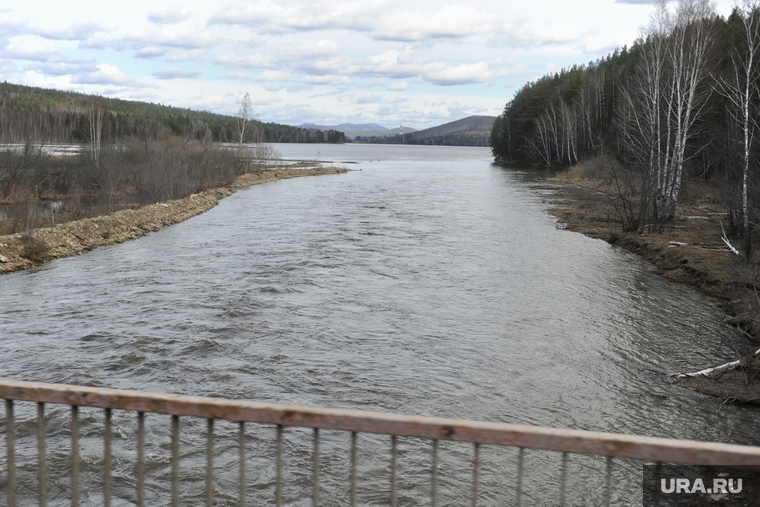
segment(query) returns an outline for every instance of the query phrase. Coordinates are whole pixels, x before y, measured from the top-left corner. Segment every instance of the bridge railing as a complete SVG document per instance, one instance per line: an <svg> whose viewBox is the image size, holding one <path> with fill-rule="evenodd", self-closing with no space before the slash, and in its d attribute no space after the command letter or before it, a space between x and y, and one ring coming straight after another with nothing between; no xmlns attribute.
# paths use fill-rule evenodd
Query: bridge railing
<svg viewBox="0 0 760 507"><path fill-rule="evenodd" d="M320 489L320 430L336 430L350 433L348 504L354 506L357 502L357 434L364 433L390 436L390 465L388 505L397 506L397 438L413 437L430 441L431 458L429 492L431 505L436 506L439 476L438 463L439 441L454 441L472 444L470 485L468 495L472 506L477 506L479 499L480 446L508 446L518 449L516 475L513 481L512 500L516 506L523 504L524 452L527 448L561 452L559 504L567 505L568 454L596 455L607 459L602 502L609 506L613 487L612 460L625 458L654 463L681 463L697 465L724 465L751 466L760 464L760 447L755 447L496 423L490 423L361 411L329 409L189 396L5 380L0 380L0 398L5 399L5 432L6 464L0 463L0 490L5 489L8 507L17 507L16 461L16 424L14 412L21 401L36 403L37 473L38 505L47 506L48 482L46 439L46 403L70 406L70 494L72 507L80 504L79 407L104 409L102 477L103 505L110 506L112 493L112 465L113 411L129 411L136 414L136 504L146 506L145 485L145 413L171 415L171 505L178 506L181 499L180 482L180 417L202 418L206 420L206 463L205 494L206 506L214 505L214 423L218 420L231 421L238 424L239 470L236 476L239 483L238 505L246 506L246 423L274 425L276 429L275 456L275 505L280 506L283 501L283 432L286 427L312 428L311 477L311 504L319 505Z"/></svg>

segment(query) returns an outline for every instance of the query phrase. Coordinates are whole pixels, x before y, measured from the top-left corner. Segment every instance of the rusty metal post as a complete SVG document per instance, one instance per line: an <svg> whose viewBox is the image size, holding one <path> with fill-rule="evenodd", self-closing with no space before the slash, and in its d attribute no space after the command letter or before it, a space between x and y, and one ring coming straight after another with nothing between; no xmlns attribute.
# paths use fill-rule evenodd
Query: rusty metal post
<svg viewBox="0 0 760 507"><path fill-rule="evenodd" d="M180 434L179 417L173 414L172 419L172 440L171 444L172 448L172 494L171 507L179 507L179 456Z"/></svg>
<svg viewBox="0 0 760 507"><path fill-rule="evenodd" d="M313 434L313 488L312 507L318 507L319 501L319 429L314 427Z"/></svg>
<svg viewBox="0 0 760 507"><path fill-rule="evenodd" d="M473 467L473 481L472 504L473 507L477 507L478 493L478 482L479 460L479 456L480 444L475 442L474 446Z"/></svg>
<svg viewBox="0 0 760 507"><path fill-rule="evenodd" d="M434 439L432 443L432 455L431 478L431 507L436 507L437 499L437 471L438 449L438 440Z"/></svg>
<svg viewBox="0 0 760 507"><path fill-rule="evenodd" d="M516 506L521 507L522 503L522 485L523 477L524 455L524 448L520 447L518 451L518 471L517 475L516 498Z"/></svg>
<svg viewBox="0 0 760 507"><path fill-rule="evenodd" d="M606 460L605 495L605 506L608 507L611 505L612 483L612 465L613 457L607 457Z"/></svg>
<svg viewBox="0 0 760 507"><path fill-rule="evenodd" d="M72 445L71 454L71 473L72 495L71 502L73 507L79 507L79 470L78 441L79 437L78 432L78 405L71 405L71 441Z"/></svg>
<svg viewBox="0 0 760 507"><path fill-rule="evenodd" d="M239 444L240 474L239 503L240 507L245 507L246 501L246 472L245 467L246 463L245 440L245 423L242 421L239 422Z"/></svg>
<svg viewBox="0 0 760 507"><path fill-rule="evenodd" d="M276 506L281 507L282 503L282 445L283 425L277 425L276 444L276 489L275 493L276 499Z"/></svg>
<svg viewBox="0 0 760 507"><path fill-rule="evenodd" d="M351 436L351 456L350 479L350 503L351 507L355 507L356 503L357 459L357 433L352 431Z"/></svg>
<svg viewBox="0 0 760 507"><path fill-rule="evenodd" d="M14 402L10 399L5 399L6 417L6 436L7 458L8 465L7 476L7 501L9 507L15 507L16 503L15 494L16 494L15 475L15 468L14 415Z"/></svg>
<svg viewBox="0 0 760 507"><path fill-rule="evenodd" d="M44 403L40 402L37 405L37 423L38 445L38 472L39 494L39 503L40 507L46 507L47 503L47 482L46 459L46 444L44 408Z"/></svg>
<svg viewBox="0 0 760 507"><path fill-rule="evenodd" d="M214 480L213 467L213 433L214 419L208 417L207 422L207 466L206 489L206 503L207 507L213 507L213 484Z"/></svg>
<svg viewBox="0 0 760 507"><path fill-rule="evenodd" d="M567 486L566 488L567 476L567 469L568 453L563 451L561 461L561 476L560 480L561 484L560 497L560 507L566 507L566 494Z"/></svg>
<svg viewBox="0 0 760 507"><path fill-rule="evenodd" d="M104 452L105 450L104 463L104 507L111 507L111 470L112 448L112 412L110 408L106 408L105 413Z"/></svg>
<svg viewBox="0 0 760 507"><path fill-rule="evenodd" d="M391 471L390 484L391 488L390 497L390 507L396 507L396 455L397 439L396 435L391 435Z"/></svg>
<svg viewBox="0 0 760 507"><path fill-rule="evenodd" d="M144 483L145 469L144 446L145 435L144 424L144 412L138 412L137 415L137 501L138 507L144 507Z"/></svg>

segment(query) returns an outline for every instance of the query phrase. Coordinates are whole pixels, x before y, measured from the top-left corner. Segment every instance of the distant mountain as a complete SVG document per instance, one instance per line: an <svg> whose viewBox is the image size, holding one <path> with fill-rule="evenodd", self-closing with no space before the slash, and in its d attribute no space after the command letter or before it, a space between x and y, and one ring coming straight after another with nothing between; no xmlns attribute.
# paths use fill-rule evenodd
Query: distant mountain
<svg viewBox="0 0 760 507"><path fill-rule="evenodd" d="M358 124L344 123L332 126L323 125L319 125L311 123L305 123L298 126L301 128L310 128L324 130L338 130L343 131L347 130L356 131L381 131L390 130L378 124Z"/></svg>
<svg viewBox="0 0 760 507"><path fill-rule="evenodd" d="M474 146L488 146L491 131L496 117L490 116L471 116L466 118L458 120L427 129L401 134L392 131L382 136L363 134L358 138L346 134L347 140L352 139L357 142L405 144L457 145Z"/></svg>
<svg viewBox="0 0 760 507"><path fill-rule="evenodd" d="M347 139L352 139L358 136L367 137L380 137L393 136L400 133L407 134L417 130L409 127L402 127L389 129L383 126L374 123L368 124L357 124L345 123L338 125L321 125L310 123L305 123L298 126L301 128L308 129L331 130L340 131L344 132Z"/></svg>
<svg viewBox="0 0 760 507"><path fill-rule="evenodd" d="M490 136L496 116L471 116L466 118L443 124L439 126L418 131L408 135L409 139L420 139L440 137L467 132L473 134L487 132L486 136Z"/></svg>

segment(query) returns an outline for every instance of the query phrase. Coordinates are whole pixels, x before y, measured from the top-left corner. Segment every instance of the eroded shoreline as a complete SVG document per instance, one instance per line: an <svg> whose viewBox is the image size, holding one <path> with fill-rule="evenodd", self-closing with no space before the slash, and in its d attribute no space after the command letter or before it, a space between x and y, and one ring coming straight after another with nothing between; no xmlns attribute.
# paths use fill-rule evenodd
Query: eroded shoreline
<svg viewBox="0 0 760 507"><path fill-rule="evenodd" d="M219 200L232 194L238 189L273 181L298 177L348 173L349 169L334 167L309 169L283 169L240 175L231 186L210 189L179 199L145 206L135 209L118 211L111 214L68 222L53 227L36 229L30 238L20 234L0 236L0 274L32 268L51 260L82 254L97 247L121 243L141 237L149 233L183 221L215 207Z"/></svg>
<svg viewBox="0 0 760 507"><path fill-rule="evenodd" d="M717 298L726 313L726 323L740 329L747 337L746 343L738 353L741 365L714 378L669 376L668 381L732 402L760 404L760 357L753 355L760 340L760 298L756 289L746 281L754 278L755 263L747 263L733 253L722 240L723 230L721 226L727 222L725 211L708 189L702 189L692 198L684 200L674 221L666 225L662 232L624 232L616 215L611 187L604 180L579 176L579 171L568 170L548 180L596 191L594 198L558 201L549 211L563 223L568 230L603 240L632 252L653 263L664 277L694 287L710 296Z"/></svg>

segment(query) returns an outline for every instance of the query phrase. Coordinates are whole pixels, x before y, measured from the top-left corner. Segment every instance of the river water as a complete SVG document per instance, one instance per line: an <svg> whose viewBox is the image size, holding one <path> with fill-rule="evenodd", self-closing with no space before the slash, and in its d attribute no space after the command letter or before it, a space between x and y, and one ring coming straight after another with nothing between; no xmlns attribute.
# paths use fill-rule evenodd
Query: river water
<svg viewBox="0 0 760 507"><path fill-rule="evenodd" d="M488 149L480 148L349 145L274 145L285 158L320 158L355 170L347 174L284 180L241 190L207 213L138 240L0 277L0 376L16 379L244 399L760 445L758 412L669 385L659 373L694 370L733 356L730 349L742 339L724 324L716 301L660 277L653 266L624 251L557 227L546 202L569 191L542 181L536 171L494 167ZM387 500L387 440L363 435L360 439L360 504L377 505ZM148 415L149 500L164 504L169 487L169 418ZM182 491L190 505L204 497L204 422L184 422ZM442 447L440 505L460 505L467 497L471 447L449 444ZM306 433L288 429L286 504L308 506L310 443ZM427 459L418 442L401 440L400 505L418 505L428 490ZM83 415L84 505L99 505L100 412L85 410ZM133 505L134 416L116 413L121 440L116 447L116 505ZM272 429L250 431L251 493L272 503ZM527 453L528 495L534 505L556 503L557 454ZM505 505L494 496L513 482L514 451L484 450L482 505ZM234 505L236 473L234 426L219 423L217 450L219 505ZM323 496L346 494L347 436L327 433ZM62 409L51 407L49 427L51 474L67 470L66 416ZM33 407L20 409L21 484L34 484ZM638 493L639 464L618 463L616 502L626 506ZM576 476L602 479L603 461L579 461ZM67 481L51 486L51 501L65 504ZM587 487L584 505L600 501Z"/></svg>

